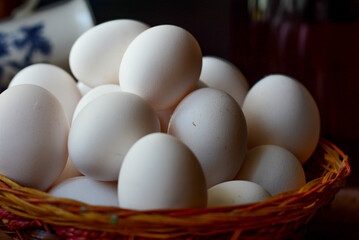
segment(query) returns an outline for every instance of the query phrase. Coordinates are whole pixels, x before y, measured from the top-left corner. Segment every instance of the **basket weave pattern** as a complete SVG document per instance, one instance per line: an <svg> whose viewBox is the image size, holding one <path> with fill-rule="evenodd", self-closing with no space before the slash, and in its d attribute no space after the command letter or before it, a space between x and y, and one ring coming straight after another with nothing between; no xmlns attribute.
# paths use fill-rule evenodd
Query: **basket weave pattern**
<svg viewBox="0 0 359 240"><path fill-rule="evenodd" d="M282 193L260 203L237 206L205 209L198 209L147 211L134 211L113 207L93 206L73 200L57 198L44 192L29 188L23 187L5 177L0 175L0 208L1 226L0 230L15 233L21 240L21 232L27 229L42 229L60 236L65 239L99 239L103 240L118 239L282 239L291 236L303 228L318 210L330 204L337 192L345 185L345 181L351 170L348 161L348 157L339 149L335 145L322 138L312 158L304 166L308 183L298 190Z"/></svg>

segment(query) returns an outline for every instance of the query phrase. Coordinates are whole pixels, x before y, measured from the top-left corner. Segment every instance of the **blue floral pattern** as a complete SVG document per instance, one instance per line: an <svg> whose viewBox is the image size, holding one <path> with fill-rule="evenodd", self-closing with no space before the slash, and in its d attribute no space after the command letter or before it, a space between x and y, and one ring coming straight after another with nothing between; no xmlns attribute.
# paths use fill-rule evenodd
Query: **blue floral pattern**
<svg viewBox="0 0 359 240"><path fill-rule="evenodd" d="M39 23L31 26L24 26L20 28L17 32L13 33L8 33L0 32L0 92L7 88L8 82L12 76L6 76L5 72L7 71L13 74L17 72L23 68L30 65L34 63L33 56L34 58L34 54L39 54L43 56L50 56L52 49L52 45L49 39L45 37L43 33L44 25L43 23ZM6 59L14 53L12 52L19 52L15 54L24 54L21 60Z"/></svg>

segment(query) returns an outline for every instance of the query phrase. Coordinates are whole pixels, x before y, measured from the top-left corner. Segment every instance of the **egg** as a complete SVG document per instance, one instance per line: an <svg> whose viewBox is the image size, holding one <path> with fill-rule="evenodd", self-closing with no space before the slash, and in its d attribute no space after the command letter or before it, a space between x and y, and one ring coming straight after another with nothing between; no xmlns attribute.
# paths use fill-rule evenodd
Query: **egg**
<svg viewBox="0 0 359 240"><path fill-rule="evenodd" d="M227 60L216 56L204 56L202 59L202 69L200 77L200 80L209 87L221 89L231 95L237 102L241 107L245 97L249 89L249 85L246 78L238 68L233 64Z"/></svg>
<svg viewBox="0 0 359 240"><path fill-rule="evenodd" d="M61 68L55 65L44 63L37 63L24 68L17 73L8 85L11 87L22 84L33 84L44 88L51 92L60 102L65 111L69 121L71 122L72 116L77 104L82 96L73 77L67 72Z"/></svg>
<svg viewBox="0 0 359 240"><path fill-rule="evenodd" d="M279 146L271 145L261 145L263 146L258 146L248 151L243 164L238 173L235 179L251 181L263 186L270 194L275 195L283 192L297 189L303 186L306 182L305 173L301 164L297 158L288 150Z"/></svg>
<svg viewBox="0 0 359 240"><path fill-rule="evenodd" d="M161 132L166 133L167 133L168 125L171 117L173 113L176 106L175 106L168 109L162 110L156 112L158 117L160 121L161 128Z"/></svg>
<svg viewBox="0 0 359 240"><path fill-rule="evenodd" d="M282 146L290 151L303 163L307 161L314 151L318 143L320 135L320 117L318 108L315 101L307 89L300 83L294 79L284 75L269 75L259 81L251 88L246 97L243 106L243 112L247 121L248 133L248 147L252 148L259 145L270 144Z"/></svg>
<svg viewBox="0 0 359 240"><path fill-rule="evenodd" d="M119 82L122 90L136 94L142 97L152 105L156 111L167 109L175 105L187 94L194 89L199 79L202 63L202 53L199 44L192 34L180 27L172 25L160 25L152 27L138 35L131 43L127 49L123 57L119 72Z"/></svg>
<svg viewBox="0 0 359 240"><path fill-rule="evenodd" d="M77 82L77 86L82 96L84 96L87 92L91 90L92 88L81 82Z"/></svg>
<svg viewBox="0 0 359 240"><path fill-rule="evenodd" d="M1 174L15 181L21 185L34 188L41 190L45 190L55 181L62 171L65 165L68 156L67 147L67 138L69 130L69 126L66 115L60 103L55 96L45 89L35 85L27 84L23 84L9 88L0 94L0 174Z"/></svg>
<svg viewBox="0 0 359 240"><path fill-rule="evenodd" d="M94 99L106 93L111 92L121 91L121 90L118 84L105 84L97 87L93 88L90 90L81 98L76 107L73 115L72 122L76 117L77 115L83 108L85 106Z"/></svg>
<svg viewBox="0 0 359 240"><path fill-rule="evenodd" d="M193 90L196 90L202 88L209 87L207 84L200 80L199 80L196 85L195 89Z"/></svg>
<svg viewBox="0 0 359 240"><path fill-rule="evenodd" d="M134 94L125 92L111 92L98 97L87 104L78 114L72 125L69 133L68 144L69 154L71 159L78 170L83 174L96 180L107 181L114 181L118 179L118 173L125 155L130 147L140 138L150 133L160 131L160 124L157 116L153 108L144 100L140 97Z"/></svg>
<svg viewBox="0 0 359 240"><path fill-rule="evenodd" d="M234 180L230 181L223 182L212 187L208 191L208 202L207 207L219 207L239 205L255 203L263 201L271 197L270 193L260 185L253 182L241 180Z"/></svg>
<svg viewBox="0 0 359 240"><path fill-rule="evenodd" d="M168 128L168 133L179 138L182 141L192 150L198 159L204 171L206 178L208 188L213 186L221 182L233 179L238 171L243 161L245 155L247 143L247 134L246 123L241 109L235 99L222 90L209 88L201 88L187 95L177 106L170 120Z"/></svg>
<svg viewBox="0 0 359 240"><path fill-rule="evenodd" d="M118 207L117 186L117 182L105 182L97 181L85 176L79 176L77 177L70 178L55 186L48 193L59 198L65 198L83 202L92 205L109 206Z"/></svg>
<svg viewBox="0 0 359 240"><path fill-rule="evenodd" d="M51 187L50 185L50 189L54 186L59 184L67 179L79 176L83 176L82 175L77 169L74 165L71 159L69 157L66 162L66 164L63 170L59 176L52 185Z"/></svg>
<svg viewBox="0 0 359 240"><path fill-rule="evenodd" d="M201 167L197 159L191 150L182 142L174 137L164 133L152 133L138 140L130 149L126 155L119 174L118 183L118 190L119 206L126 209L143 210L173 209L192 208L202 208L206 206L207 202L207 192L205 178Z"/></svg>
<svg viewBox="0 0 359 240"><path fill-rule="evenodd" d="M149 28L148 25L138 21L129 19L118 19L104 22L91 28L85 32L76 40L71 49L69 57L69 60L71 71L78 81L82 82L90 87L95 87L104 84L114 84L118 83L118 72L122 59L123 55L131 41L140 33Z"/></svg>

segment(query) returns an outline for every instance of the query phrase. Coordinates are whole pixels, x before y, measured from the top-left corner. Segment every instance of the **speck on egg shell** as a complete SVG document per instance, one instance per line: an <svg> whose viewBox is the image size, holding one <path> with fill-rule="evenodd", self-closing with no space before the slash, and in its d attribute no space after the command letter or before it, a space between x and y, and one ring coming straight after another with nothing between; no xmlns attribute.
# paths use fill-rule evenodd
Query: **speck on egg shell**
<svg viewBox="0 0 359 240"><path fill-rule="evenodd" d="M60 103L55 96L45 89L35 85L23 84L9 88L0 94L0 173L22 185L42 190L47 189L57 178L64 168L68 156L67 145L67 139L69 128L67 117Z"/></svg>
<svg viewBox="0 0 359 240"><path fill-rule="evenodd" d="M241 109L235 99L222 90L209 88L201 88L187 95L179 104L176 108L170 120L168 128L168 133L179 138L192 150L198 159L204 171L206 178L208 188L221 182L233 179L238 171L243 161L245 155L247 143L247 132L246 123Z"/></svg>

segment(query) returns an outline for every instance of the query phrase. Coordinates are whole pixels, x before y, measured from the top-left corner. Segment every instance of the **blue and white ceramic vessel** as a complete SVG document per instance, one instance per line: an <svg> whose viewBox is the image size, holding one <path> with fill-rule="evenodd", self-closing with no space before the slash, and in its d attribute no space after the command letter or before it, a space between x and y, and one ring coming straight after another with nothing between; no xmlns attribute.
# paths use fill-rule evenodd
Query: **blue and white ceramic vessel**
<svg viewBox="0 0 359 240"><path fill-rule="evenodd" d="M37 11L21 17L0 22L0 92L7 88L9 82L16 73L23 68L34 63L45 62L54 64L69 71L68 59L69 53L73 43L81 34L93 26L94 22L91 11L85 0L71 0Z"/></svg>

